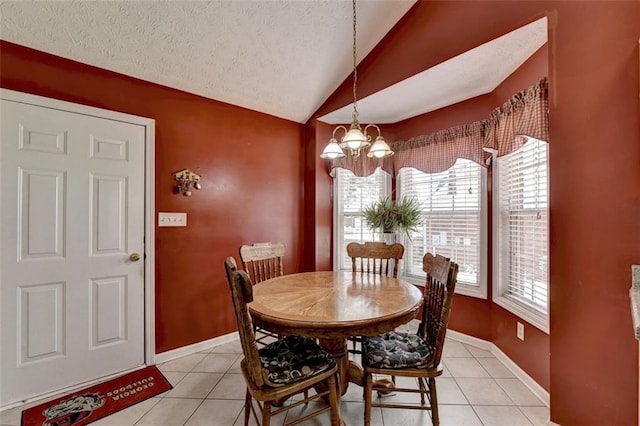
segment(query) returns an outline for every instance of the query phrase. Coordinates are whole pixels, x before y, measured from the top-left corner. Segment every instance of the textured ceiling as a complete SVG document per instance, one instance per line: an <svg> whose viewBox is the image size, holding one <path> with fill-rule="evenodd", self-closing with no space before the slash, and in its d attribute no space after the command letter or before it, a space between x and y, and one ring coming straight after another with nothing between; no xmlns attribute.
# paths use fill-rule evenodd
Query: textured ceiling
<svg viewBox="0 0 640 426"><path fill-rule="evenodd" d="M141 79L294 121L304 123L352 71L352 3L344 0L126 1L0 1L0 38L18 44ZM546 19L542 19L358 101L361 123L391 123L490 92L541 46L547 40ZM358 61L363 59L413 4L416 0L359 0L357 6ZM331 123L347 123L351 121L352 105L347 106L325 116L321 120Z"/></svg>
<svg viewBox="0 0 640 426"><path fill-rule="evenodd" d="M0 39L134 77L298 122L305 122L352 71L352 5L350 1L319 1L272 0L262 1L31 1L0 2ZM376 1L360 0L357 5L358 61L372 49L413 4L416 0Z"/></svg>

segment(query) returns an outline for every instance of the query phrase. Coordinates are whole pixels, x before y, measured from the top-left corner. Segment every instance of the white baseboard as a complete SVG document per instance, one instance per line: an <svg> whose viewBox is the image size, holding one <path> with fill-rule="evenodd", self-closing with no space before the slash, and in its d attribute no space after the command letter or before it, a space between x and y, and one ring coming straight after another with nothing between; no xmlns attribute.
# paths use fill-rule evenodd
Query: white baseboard
<svg viewBox="0 0 640 426"><path fill-rule="evenodd" d="M238 332L234 332L204 341L172 350L156 354L154 360L156 364L166 362L181 357L206 350L211 348L217 346L234 341L239 340L239 336Z"/></svg>
<svg viewBox="0 0 640 426"><path fill-rule="evenodd" d="M461 333L454 330L448 329L446 335L447 338L458 341L462 343L468 344L487 351L492 351L492 347L494 346L491 342Z"/></svg>
<svg viewBox="0 0 640 426"><path fill-rule="evenodd" d="M532 378L505 354L493 343L452 330L447 330L447 337L457 341L489 351L498 359L519 379L548 407L550 407L550 398L549 393Z"/></svg>
<svg viewBox="0 0 640 426"><path fill-rule="evenodd" d="M547 407L550 407L550 394L532 378L496 346L492 344L492 348L491 352L510 370L539 398L540 398Z"/></svg>

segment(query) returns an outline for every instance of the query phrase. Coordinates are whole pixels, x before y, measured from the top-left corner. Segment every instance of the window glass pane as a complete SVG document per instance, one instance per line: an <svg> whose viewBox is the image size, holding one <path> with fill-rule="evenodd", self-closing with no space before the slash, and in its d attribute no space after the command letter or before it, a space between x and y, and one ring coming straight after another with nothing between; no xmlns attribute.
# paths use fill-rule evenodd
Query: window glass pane
<svg viewBox="0 0 640 426"><path fill-rule="evenodd" d="M480 286L481 226L481 209L482 203L481 166L469 160L459 159L451 168L443 172L428 174L409 168L401 169L399 176L399 186L402 197L414 197L420 201L423 212L423 223L419 230L403 240L406 248L404 267L404 275L423 277L422 258L426 252L437 253L450 258L459 264L458 282L475 286Z"/></svg>
<svg viewBox="0 0 640 426"><path fill-rule="evenodd" d="M334 255L339 260L338 269L351 269L351 262L346 253L346 245L351 242L378 241L380 237L368 225L362 216L362 212L365 207L388 195L390 191L390 179L387 173L378 168L374 174L367 177L355 177L351 171L343 169L336 169L335 191L336 211L336 243L337 249Z"/></svg>
<svg viewBox="0 0 640 426"><path fill-rule="evenodd" d="M548 296L548 143L530 138L528 142L517 151L497 159L497 170L498 224L498 275L500 295L504 296L546 313Z"/></svg>

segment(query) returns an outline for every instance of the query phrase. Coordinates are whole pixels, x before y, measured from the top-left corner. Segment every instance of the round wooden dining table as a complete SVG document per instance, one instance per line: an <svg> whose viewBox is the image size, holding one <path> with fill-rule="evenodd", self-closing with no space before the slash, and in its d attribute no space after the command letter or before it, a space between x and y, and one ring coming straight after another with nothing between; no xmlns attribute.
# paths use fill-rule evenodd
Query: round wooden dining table
<svg viewBox="0 0 640 426"><path fill-rule="evenodd" d="M321 346L335 357L338 365L341 391L345 392L349 382L363 386L362 366L348 359L346 339L350 336L367 336L380 334L393 329L412 320L417 314L422 302L422 292L413 285L400 279L367 273L347 271L293 273L255 284L253 294L254 300L248 306L255 324L282 335L297 334L317 338Z"/></svg>

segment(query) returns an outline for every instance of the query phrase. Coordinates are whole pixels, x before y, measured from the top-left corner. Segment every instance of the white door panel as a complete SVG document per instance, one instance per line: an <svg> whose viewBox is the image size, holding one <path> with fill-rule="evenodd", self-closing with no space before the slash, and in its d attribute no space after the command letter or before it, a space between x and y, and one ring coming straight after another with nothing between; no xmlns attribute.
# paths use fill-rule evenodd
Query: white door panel
<svg viewBox="0 0 640 426"><path fill-rule="evenodd" d="M2 100L0 105L1 131L1 160L0 309L0 406L13 402L135 367L144 364L144 261L131 262L130 253L144 254L144 222L145 126L10 101Z"/></svg>

